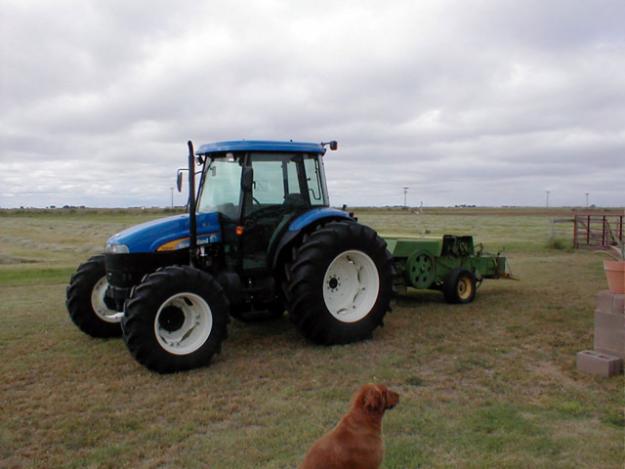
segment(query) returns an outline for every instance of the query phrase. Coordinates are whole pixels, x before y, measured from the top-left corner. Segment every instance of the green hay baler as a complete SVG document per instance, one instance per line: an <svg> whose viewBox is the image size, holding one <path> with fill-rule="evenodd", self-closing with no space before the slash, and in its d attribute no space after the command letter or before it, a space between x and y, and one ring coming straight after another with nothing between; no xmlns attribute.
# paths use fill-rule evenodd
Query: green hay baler
<svg viewBox="0 0 625 469"><path fill-rule="evenodd" d="M480 243L476 252L472 236L463 236L445 235L441 238L422 238L384 237L388 249L393 257L395 269L395 289L400 294L405 294L408 288L441 290L449 303L471 303L475 297L477 289L484 279L513 278L510 273L507 260L504 256L485 253Z"/></svg>

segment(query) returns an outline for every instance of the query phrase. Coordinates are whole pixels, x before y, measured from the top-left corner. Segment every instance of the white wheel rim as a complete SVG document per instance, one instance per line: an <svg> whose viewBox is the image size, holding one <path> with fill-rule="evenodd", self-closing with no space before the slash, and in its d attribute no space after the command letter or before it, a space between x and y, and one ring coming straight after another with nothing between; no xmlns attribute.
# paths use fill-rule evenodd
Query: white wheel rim
<svg viewBox="0 0 625 469"><path fill-rule="evenodd" d="M156 338L161 347L168 352L177 355L184 355L192 353L200 348L207 340L212 330L213 321L211 309L203 298L193 293L186 292L174 295L165 301L158 310L154 322L154 329ZM162 323L168 313L165 309L172 307L178 309L181 316L178 320L182 319L182 323L172 330L168 330Z"/></svg>
<svg viewBox="0 0 625 469"><path fill-rule="evenodd" d="M119 312L108 308L104 300L109 285L105 275L94 285L91 294L91 301L92 309L99 318L108 323L119 323L121 319Z"/></svg>
<svg viewBox="0 0 625 469"><path fill-rule="evenodd" d="M323 297L326 307L333 317L342 322L349 323L356 322L367 316L373 307L377 299L379 291L379 275L375 264L371 258L362 251L354 250L348 250L340 254L330 263L323 280Z"/></svg>

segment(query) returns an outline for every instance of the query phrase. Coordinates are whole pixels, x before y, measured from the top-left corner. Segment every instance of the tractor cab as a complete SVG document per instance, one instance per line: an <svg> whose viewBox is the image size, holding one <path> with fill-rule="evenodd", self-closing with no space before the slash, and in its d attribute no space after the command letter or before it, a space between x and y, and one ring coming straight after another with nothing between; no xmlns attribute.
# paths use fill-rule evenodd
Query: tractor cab
<svg viewBox="0 0 625 469"><path fill-rule="evenodd" d="M290 221L314 208L323 208L329 205L322 159L325 149L323 145L286 142L237 141L233 142L221 142L202 146L196 153L199 162L203 165L197 199L197 213L217 212L220 216L223 235L227 243L237 248L242 270L266 269L269 247L286 229Z"/></svg>
<svg viewBox="0 0 625 469"><path fill-rule="evenodd" d="M240 221L273 213L282 213L311 208L329 206L321 156L324 152L299 153L277 152L247 152L201 153L203 146L197 153L204 165L199 191L197 208L199 212L218 212L230 220Z"/></svg>

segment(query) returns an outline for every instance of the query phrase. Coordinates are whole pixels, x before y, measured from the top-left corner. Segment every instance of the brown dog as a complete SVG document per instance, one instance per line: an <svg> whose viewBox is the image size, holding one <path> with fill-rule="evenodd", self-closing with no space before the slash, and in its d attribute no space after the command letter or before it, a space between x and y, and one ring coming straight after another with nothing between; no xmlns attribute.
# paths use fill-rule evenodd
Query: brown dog
<svg viewBox="0 0 625 469"><path fill-rule="evenodd" d="M335 428L316 441L307 454L299 469L378 469L383 459L384 447L382 437L382 418L386 409L392 409L399 401L399 395L383 385L366 384L354 395L350 411L342 418Z"/></svg>

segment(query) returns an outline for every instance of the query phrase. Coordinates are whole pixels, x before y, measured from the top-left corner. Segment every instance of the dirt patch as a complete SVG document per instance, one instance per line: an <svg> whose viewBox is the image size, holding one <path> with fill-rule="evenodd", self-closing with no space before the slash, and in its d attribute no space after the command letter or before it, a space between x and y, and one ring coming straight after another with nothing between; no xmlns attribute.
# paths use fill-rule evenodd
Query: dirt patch
<svg viewBox="0 0 625 469"><path fill-rule="evenodd" d="M584 391L584 383L577 381L567 374L564 370L554 363L548 361L544 361L530 367L530 371L537 376L539 382L544 383L556 384L580 391Z"/></svg>
<svg viewBox="0 0 625 469"><path fill-rule="evenodd" d="M37 260L20 257L15 257L3 254L0 254L0 265L23 264L28 264L40 262Z"/></svg>

